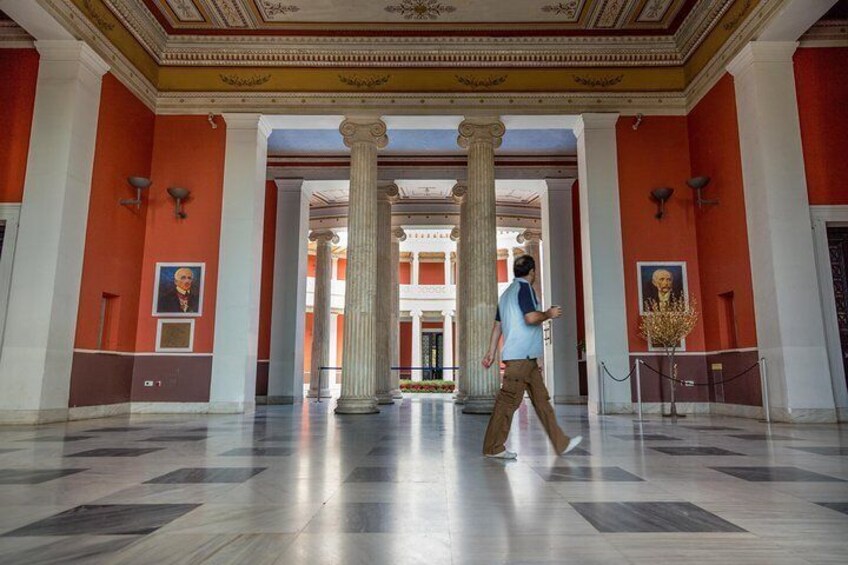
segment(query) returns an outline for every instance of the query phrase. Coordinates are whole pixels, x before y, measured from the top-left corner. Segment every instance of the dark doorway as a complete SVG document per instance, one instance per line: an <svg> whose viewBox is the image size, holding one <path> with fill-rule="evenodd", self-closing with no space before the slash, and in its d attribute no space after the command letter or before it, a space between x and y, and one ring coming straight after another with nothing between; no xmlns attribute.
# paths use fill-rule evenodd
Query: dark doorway
<svg viewBox="0 0 848 565"><path fill-rule="evenodd" d="M442 333L436 332L423 332L421 337L422 341L422 376L423 380L441 380L443 377L443 371L433 367L441 367L443 363L443 337Z"/></svg>
<svg viewBox="0 0 848 565"><path fill-rule="evenodd" d="M843 365L845 369L846 381L848 383L848 227L830 227L827 231L834 290L835 305L840 337Z"/></svg>

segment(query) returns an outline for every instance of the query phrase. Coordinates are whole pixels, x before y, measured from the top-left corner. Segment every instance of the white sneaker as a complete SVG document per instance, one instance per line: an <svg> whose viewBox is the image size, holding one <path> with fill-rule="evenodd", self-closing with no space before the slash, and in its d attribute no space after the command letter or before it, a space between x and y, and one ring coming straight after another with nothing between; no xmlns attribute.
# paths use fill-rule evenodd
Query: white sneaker
<svg viewBox="0 0 848 565"><path fill-rule="evenodd" d="M505 450L501 452L496 454L486 454L485 456L489 458L495 458L502 459L513 460L517 458L517 453Z"/></svg>
<svg viewBox="0 0 848 565"><path fill-rule="evenodd" d="M564 455L575 449L582 441L582 436L577 436L572 438L569 443L565 450L560 455Z"/></svg>

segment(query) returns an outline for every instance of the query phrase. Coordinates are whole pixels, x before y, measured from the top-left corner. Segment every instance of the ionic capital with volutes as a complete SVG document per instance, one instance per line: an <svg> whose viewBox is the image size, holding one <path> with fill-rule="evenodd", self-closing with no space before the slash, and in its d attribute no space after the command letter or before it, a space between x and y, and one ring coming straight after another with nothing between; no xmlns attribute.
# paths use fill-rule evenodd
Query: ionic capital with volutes
<svg viewBox="0 0 848 565"><path fill-rule="evenodd" d="M393 182L378 182L377 193L378 201L393 203L399 198L399 187Z"/></svg>
<svg viewBox="0 0 848 565"><path fill-rule="evenodd" d="M458 183L453 186L451 191L451 195L454 201L458 204L462 204L467 194L467 185L463 183Z"/></svg>
<svg viewBox="0 0 848 565"><path fill-rule="evenodd" d="M496 117L488 117L484 118L466 118L458 127L459 135L457 141L460 147L466 148L473 144L480 143L492 144L494 148L500 147L505 130L504 124Z"/></svg>
<svg viewBox="0 0 848 565"><path fill-rule="evenodd" d="M518 243L522 244L529 243L537 243L541 241L542 235L542 231L528 229L518 235L517 239Z"/></svg>
<svg viewBox="0 0 848 565"><path fill-rule="evenodd" d="M311 232L309 236L309 240L318 244L338 244L340 240L337 234L331 230L316 230Z"/></svg>
<svg viewBox="0 0 848 565"><path fill-rule="evenodd" d="M392 230L392 234L393 238L397 241L406 241L407 237L405 230L401 227L397 227Z"/></svg>
<svg viewBox="0 0 848 565"><path fill-rule="evenodd" d="M385 124L380 118L346 118L341 124L339 130L343 137L346 146L351 148L354 144L361 143L366 143L376 145L377 149L385 147L388 143L388 139L386 133L387 129Z"/></svg>

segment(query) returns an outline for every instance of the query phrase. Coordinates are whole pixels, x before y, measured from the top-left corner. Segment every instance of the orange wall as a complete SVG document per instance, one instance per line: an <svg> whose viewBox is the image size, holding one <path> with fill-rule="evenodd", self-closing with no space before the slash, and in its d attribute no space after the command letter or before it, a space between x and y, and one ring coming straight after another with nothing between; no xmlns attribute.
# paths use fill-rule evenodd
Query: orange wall
<svg viewBox="0 0 848 565"><path fill-rule="evenodd" d="M261 283L258 356L258 360L268 360L270 356L270 335L273 294L274 264L277 202L277 190L274 181L267 181L265 195L265 212L263 228L262 277Z"/></svg>
<svg viewBox="0 0 848 565"><path fill-rule="evenodd" d="M317 257L313 254L309 254L307 264L307 277L315 278L316 261Z"/></svg>
<svg viewBox="0 0 848 565"><path fill-rule="evenodd" d="M0 144L0 202L9 203L21 202L22 198L30 138L38 70L39 57L36 49L0 49L0 124L3 140Z"/></svg>
<svg viewBox="0 0 848 565"><path fill-rule="evenodd" d="M744 197L733 77L726 74L697 105L687 117L692 176L706 175L712 177L704 198L719 199L719 205L706 207L696 212L698 253L701 270L701 309L704 319L705 339L707 351L728 349L722 325L720 294L732 292L736 317L737 348L756 347L756 336L750 262L748 247Z"/></svg>
<svg viewBox="0 0 848 565"><path fill-rule="evenodd" d="M339 258L337 266L337 280L345 280L346 270L346 258Z"/></svg>
<svg viewBox="0 0 848 565"><path fill-rule="evenodd" d="M426 285L441 285L445 284L444 269L444 264L441 262L419 262L419 284Z"/></svg>
<svg viewBox="0 0 848 565"><path fill-rule="evenodd" d="M410 284L411 280L411 262L399 262L399 284Z"/></svg>
<svg viewBox="0 0 848 565"><path fill-rule="evenodd" d="M625 284L629 341L631 351L647 351L647 343L638 335L639 313L637 261L686 261L687 265L689 296L700 300L700 289L695 214L691 191L684 182L690 177L687 124L685 117L671 117L651 116L644 120L637 131L632 128L633 118L622 117L617 124L618 157ZM659 187L671 187L676 191L666 206L666 215L661 221L654 218L657 206L650 198L650 191ZM687 351L704 350L703 324L700 323L687 341Z"/></svg>
<svg viewBox="0 0 848 565"><path fill-rule="evenodd" d="M154 137L150 197L147 215L147 232L142 273L138 331L136 345L138 352L153 352L155 344L156 320L151 314L153 297L155 263L160 262L205 262L202 317L196 319L194 353L211 353L214 335L215 301L216 296L226 134L226 124L219 119L217 129L212 129L205 116L157 116ZM166 192L168 186L183 186L191 190L191 197L185 205L186 219L177 219L174 214L174 202Z"/></svg>
<svg viewBox="0 0 848 565"><path fill-rule="evenodd" d="M93 169L75 346L84 349L96 349L98 345L102 296L106 293L120 297L113 339L107 341L107 349L132 352L135 345L140 293L149 287L141 287L140 279L145 240L145 228L147 212L147 194L142 197L145 203L140 209L118 205L119 199L134 198L135 194L126 180L128 176L150 177L150 171L155 115L110 73L103 77Z"/></svg>
<svg viewBox="0 0 848 565"><path fill-rule="evenodd" d="M400 366L404 367L408 367L412 366L412 321L401 321L399 325L399 352ZM409 379L412 372L408 371L400 371L400 378Z"/></svg>
<svg viewBox="0 0 848 565"><path fill-rule="evenodd" d="M845 185L848 175L848 102L848 47L836 48L799 48L794 57L796 88L807 182L810 205L848 205L848 189Z"/></svg>
<svg viewBox="0 0 848 565"><path fill-rule="evenodd" d="M306 373L310 373L311 365L313 326L313 313L307 312L305 316L304 350L304 381L309 383L310 375Z"/></svg>

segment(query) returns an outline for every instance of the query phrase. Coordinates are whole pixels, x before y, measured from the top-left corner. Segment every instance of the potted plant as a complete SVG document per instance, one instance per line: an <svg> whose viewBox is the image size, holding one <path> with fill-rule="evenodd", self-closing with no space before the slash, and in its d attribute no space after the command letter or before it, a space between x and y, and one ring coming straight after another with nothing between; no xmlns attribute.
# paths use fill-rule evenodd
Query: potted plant
<svg viewBox="0 0 848 565"><path fill-rule="evenodd" d="M674 359L676 351L682 342L692 331L697 323L699 316L694 299L688 302L683 296L669 298L668 302L661 305L654 299L646 300L644 304L644 312L641 316L639 331L641 336L648 342L649 346L662 348L665 352L670 370L671 375L670 386L670 416L674 418L678 417L675 400L675 386L678 379L677 366Z"/></svg>

